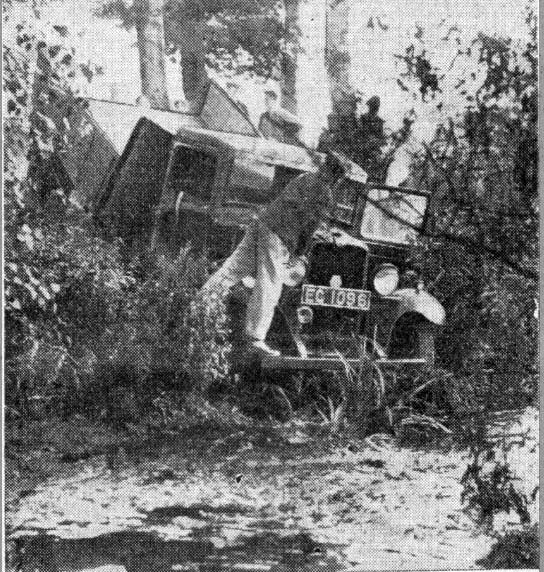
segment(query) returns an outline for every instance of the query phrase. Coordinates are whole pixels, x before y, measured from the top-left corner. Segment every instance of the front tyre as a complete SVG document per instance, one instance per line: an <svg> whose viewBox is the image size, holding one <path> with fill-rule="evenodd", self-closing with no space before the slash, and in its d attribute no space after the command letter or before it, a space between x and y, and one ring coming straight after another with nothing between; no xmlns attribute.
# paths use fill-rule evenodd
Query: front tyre
<svg viewBox="0 0 544 572"><path fill-rule="evenodd" d="M416 315L412 314L406 314L399 319L392 333L389 346L389 357L396 359L424 359L428 367L433 367L436 361L435 346L435 325Z"/></svg>
<svg viewBox="0 0 544 572"><path fill-rule="evenodd" d="M424 359L427 367L434 367L436 359L435 346L435 336L432 324L426 323L420 323L415 326L414 330L414 346L416 358Z"/></svg>

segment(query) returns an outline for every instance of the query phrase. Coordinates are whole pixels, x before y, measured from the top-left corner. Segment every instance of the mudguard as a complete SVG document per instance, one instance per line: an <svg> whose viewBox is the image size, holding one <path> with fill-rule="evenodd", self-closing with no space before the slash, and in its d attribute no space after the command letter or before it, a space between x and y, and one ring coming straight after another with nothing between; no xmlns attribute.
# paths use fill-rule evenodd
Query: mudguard
<svg viewBox="0 0 544 572"><path fill-rule="evenodd" d="M429 321L437 325L443 325L445 321L445 309L437 299L424 290L418 290L414 288L406 288L395 291L394 296L399 297L401 301L398 310L397 318L407 312L415 312L421 314Z"/></svg>

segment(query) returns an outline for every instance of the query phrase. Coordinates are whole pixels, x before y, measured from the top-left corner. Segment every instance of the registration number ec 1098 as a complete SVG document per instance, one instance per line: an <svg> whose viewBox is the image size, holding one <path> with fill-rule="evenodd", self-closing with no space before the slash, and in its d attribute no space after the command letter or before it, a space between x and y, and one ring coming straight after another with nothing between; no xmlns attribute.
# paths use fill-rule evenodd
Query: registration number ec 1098
<svg viewBox="0 0 544 572"><path fill-rule="evenodd" d="M363 310L368 310L370 306L370 298L371 292L366 290L339 288L306 284L302 288L301 303L306 305L323 306Z"/></svg>

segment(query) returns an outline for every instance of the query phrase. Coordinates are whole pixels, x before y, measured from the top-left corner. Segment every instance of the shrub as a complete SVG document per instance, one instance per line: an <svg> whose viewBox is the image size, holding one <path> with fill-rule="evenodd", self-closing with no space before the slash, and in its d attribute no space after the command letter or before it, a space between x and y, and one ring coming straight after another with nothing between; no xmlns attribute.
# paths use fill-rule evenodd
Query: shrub
<svg viewBox="0 0 544 572"><path fill-rule="evenodd" d="M508 464L495 461L493 449L488 449L486 453L486 457L481 459L477 456L467 468L461 480L463 487L461 502L467 502L469 510L475 511L477 522L490 530L495 516L501 512L509 513L513 511L518 514L521 524L528 524L530 520L528 508L529 500L525 494L515 489L513 482L514 478Z"/></svg>
<svg viewBox="0 0 544 572"><path fill-rule="evenodd" d="M25 414L42 416L53 412L67 415L79 411L101 413L118 421L127 421L136 417L147 408L161 387L156 379L166 378L173 380L178 390L190 390L206 397L210 385L227 376L229 355L228 332L223 300L216 297L196 297L197 290L207 273L208 260L185 251L174 261L152 254L130 264L124 263L120 244L107 242L96 236L89 217L71 206L51 223L41 218L39 241L19 244L10 252L8 281L11 304L6 308L7 366L6 401L11 408ZM54 286L48 293L42 283Z"/></svg>
<svg viewBox="0 0 544 572"><path fill-rule="evenodd" d="M104 242L91 233L91 223L86 214L68 206L52 220L47 220L45 212L34 212L32 225L23 225L23 230L6 250L6 307L5 320L6 342L6 401L27 410L31 401L38 399L59 406L55 399L63 392L68 393L82 382L82 376L88 373L96 360L93 353L94 341L117 320L126 290L133 284L133 278L124 270L118 245Z"/></svg>
<svg viewBox="0 0 544 572"><path fill-rule="evenodd" d="M61 89L74 107L82 103L70 91L71 74L64 73L75 61L56 30L44 31L20 22L10 28L11 40L4 46L5 92L8 110L5 127L5 308L6 402L10 418L24 422L28 416L41 417L55 413L68 416L75 412L105 416L125 424L138 417L170 383L177 391L191 391L205 400L210 385L228 375L227 326L222 299L194 297L207 274L208 260L183 251L175 262L151 252L132 262L126 262L121 242L105 240L98 236L90 216L69 200L69 181L56 181L47 168L53 155L63 151L62 118L46 104L45 93Z"/></svg>
<svg viewBox="0 0 544 572"><path fill-rule="evenodd" d="M443 117L432 139L414 159L410 184L427 189L433 196L433 206L427 221L426 236L415 249L414 258L425 280L446 308L447 321L437 340L437 354L441 365L465 379L476 371L493 370L494 408L518 406L536 399L538 323L535 314L538 280L538 133L536 128L538 111L538 61L536 15L533 2L528 2L526 11L527 35L523 41L480 33L465 47L460 41L453 61L435 74L427 73L435 67L423 42L411 45L399 59L406 65L402 78L412 86L415 98L420 91L424 102L429 95ZM458 79L455 89L465 103L453 114L446 114L443 96L451 89L446 84L453 78ZM478 83L467 89L465 64L479 65ZM454 41L445 37L444 42Z"/></svg>
<svg viewBox="0 0 544 572"><path fill-rule="evenodd" d="M486 569L537 569L539 566L539 526L536 524L523 530L509 532L497 539L490 552L486 557L477 561L478 565L482 566Z"/></svg>

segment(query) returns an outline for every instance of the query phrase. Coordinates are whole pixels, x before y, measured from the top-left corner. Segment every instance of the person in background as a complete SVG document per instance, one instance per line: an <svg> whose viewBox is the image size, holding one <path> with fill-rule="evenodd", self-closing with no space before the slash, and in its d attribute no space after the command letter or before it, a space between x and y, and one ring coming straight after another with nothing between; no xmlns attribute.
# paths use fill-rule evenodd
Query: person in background
<svg viewBox="0 0 544 572"><path fill-rule="evenodd" d="M395 133L391 136L391 146L386 163L386 169L385 184L393 186L404 186L410 178L411 173L411 167L415 156L420 146L412 135L411 130L414 118L410 116L404 118L402 127Z"/></svg>
<svg viewBox="0 0 544 572"><path fill-rule="evenodd" d="M330 151L316 173L304 173L289 182L276 200L266 207L262 213L251 222L241 242L233 253L217 271L208 280L200 292L218 292L228 290L249 276L254 278L255 282L249 301L246 314L245 331L250 349L262 355L278 356L279 352L269 347L265 341L285 280L289 278L294 266L300 270L301 262L314 234L321 225L326 231L335 203L334 190L346 175L347 161L338 154Z"/></svg>
<svg viewBox="0 0 544 572"><path fill-rule="evenodd" d="M358 134L357 138L358 156L355 161L364 169L368 172L370 179L380 182L383 177L381 162L381 147L385 144L384 127L384 120L378 115L381 103L379 96L372 96L367 102L368 112L360 116L358 123Z"/></svg>
<svg viewBox="0 0 544 572"><path fill-rule="evenodd" d="M360 98L357 92L350 90L346 90L336 89L332 113L327 117L328 127L321 135L318 146L318 151L325 152L328 150L333 150L341 152L356 162L357 154L357 140L356 140L358 125L357 114L357 105Z"/></svg>
<svg viewBox="0 0 544 572"><path fill-rule="evenodd" d="M273 90L265 90L265 104L266 110L261 116L259 122L259 130L266 138L273 139L282 142L299 145L298 134L301 127L300 119L295 115L279 105L277 93Z"/></svg>
<svg viewBox="0 0 544 572"><path fill-rule="evenodd" d="M378 115L381 104L380 98L377 96L372 96L367 102L368 111L359 118L359 128L369 137L374 137L378 139L383 139L384 135L384 120Z"/></svg>

